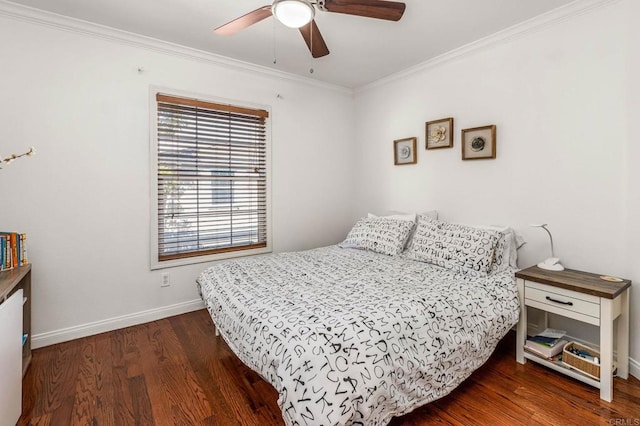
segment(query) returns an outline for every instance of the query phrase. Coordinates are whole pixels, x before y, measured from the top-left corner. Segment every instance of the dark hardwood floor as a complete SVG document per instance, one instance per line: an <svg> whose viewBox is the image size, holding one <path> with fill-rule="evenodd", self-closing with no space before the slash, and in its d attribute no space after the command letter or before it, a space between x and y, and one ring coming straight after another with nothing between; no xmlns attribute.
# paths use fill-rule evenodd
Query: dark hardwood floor
<svg viewBox="0 0 640 426"><path fill-rule="evenodd" d="M215 337L212 322L206 310L195 312L35 350L32 363L24 379L23 394L23 414L18 425L260 425L283 425L275 390L238 360L221 338ZM451 424L455 425L592 424L627 426L640 424L640 381L632 377L627 381L615 378L614 403L600 401L598 390L532 363L517 365L514 353L515 335L511 332L500 344L491 359L451 394L391 422L394 426L411 425Z"/></svg>

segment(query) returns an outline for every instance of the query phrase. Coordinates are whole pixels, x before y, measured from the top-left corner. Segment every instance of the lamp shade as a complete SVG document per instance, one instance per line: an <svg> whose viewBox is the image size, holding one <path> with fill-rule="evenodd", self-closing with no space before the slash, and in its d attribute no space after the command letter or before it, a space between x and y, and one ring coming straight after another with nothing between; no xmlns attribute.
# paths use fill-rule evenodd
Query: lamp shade
<svg viewBox="0 0 640 426"><path fill-rule="evenodd" d="M281 23L290 28L299 28L307 24L312 21L315 15L315 9L308 1L302 0L276 0L272 6L272 12Z"/></svg>

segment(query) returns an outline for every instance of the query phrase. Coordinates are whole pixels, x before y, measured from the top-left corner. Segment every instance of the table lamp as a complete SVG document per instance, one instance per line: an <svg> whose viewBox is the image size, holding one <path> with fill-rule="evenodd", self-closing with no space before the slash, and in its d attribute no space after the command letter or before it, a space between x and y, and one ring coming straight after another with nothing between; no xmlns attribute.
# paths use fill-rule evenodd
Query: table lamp
<svg viewBox="0 0 640 426"><path fill-rule="evenodd" d="M551 232L547 229L547 224L530 224L531 227L541 228L545 230L548 234L550 239L551 253L551 257L550 257L539 263L536 265L540 268L553 271L561 271L565 269L561 263L560 264L560 259L554 256L553 240Z"/></svg>

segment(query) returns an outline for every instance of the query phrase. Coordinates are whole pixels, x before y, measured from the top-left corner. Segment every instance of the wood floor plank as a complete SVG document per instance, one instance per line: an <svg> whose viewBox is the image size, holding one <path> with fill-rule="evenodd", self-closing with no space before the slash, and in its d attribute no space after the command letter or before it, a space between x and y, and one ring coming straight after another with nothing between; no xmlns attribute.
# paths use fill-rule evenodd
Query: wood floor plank
<svg viewBox="0 0 640 426"><path fill-rule="evenodd" d="M71 419L75 397L75 385L78 372L81 345L73 342L67 342L56 346L55 350L50 353L46 363L47 372L44 377L43 385L46 398L38 399L34 409L39 415L51 414L51 423L55 425L71 424Z"/></svg>
<svg viewBox="0 0 640 426"><path fill-rule="evenodd" d="M100 424L107 426L115 425L113 405L114 400L113 395L115 389L112 381L113 363L109 335L105 333L85 339L86 343L82 346L81 351L82 360L79 366L74 407L72 415L72 423L80 425L95 424L100 418Z"/></svg>
<svg viewBox="0 0 640 426"><path fill-rule="evenodd" d="M134 377L127 379L127 384L132 396L132 416L134 420L134 423L122 423L125 424L138 424L151 425L156 424L154 420L152 407L144 376L139 375Z"/></svg>
<svg viewBox="0 0 640 426"><path fill-rule="evenodd" d="M22 407L23 413L17 425L22 426L29 424L26 420L30 417L33 422L40 421L37 419L43 418L42 413L36 412L35 408L40 396L34 392L25 392L23 390ZM45 369L41 368L29 368L23 380L23 389L28 383L35 389L43 389L43 384L46 379L45 374ZM46 364L46 359L52 354L48 351L34 351L32 354L32 362L34 362L40 366Z"/></svg>
<svg viewBox="0 0 640 426"><path fill-rule="evenodd" d="M202 334L207 335L214 334L214 330L212 324L204 330L192 326L191 322L185 321L185 317L181 316L177 316L170 319L172 327L185 351L189 364L193 370L199 383L214 383L214 377L212 372L216 367L216 359L213 355L219 351L218 339L201 339ZM238 419L234 416L231 409L226 402L220 390L217 386L203 386L203 391L212 411L212 415L207 417L202 420L211 424L222 424L232 426L240 423Z"/></svg>
<svg viewBox="0 0 640 426"><path fill-rule="evenodd" d="M31 365L23 381L23 414L17 425L65 426L70 425L152 425L283 426L275 389L243 364L231 351L222 338L215 336L211 319L205 310L195 312L35 350ZM499 345L488 362L450 394L391 421L392 426L461 425L519 425L560 424L627 425L640 423L640 381L633 377L614 380L614 401L610 403L600 400L598 390L531 362L521 365L515 362L515 335L511 332Z"/></svg>
<svg viewBox="0 0 640 426"><path fill-rule="evenodd" d="M93 337L86 339L85 343L81 348L81 357L78 369L78 376L76 380L76 390L71 423L79 425L89 425L93 424L96 417L94 402L95 392L96 388L95 383L95 372L94 374L96 356L95 345L95 339Z"/></svg>
<svg viewBox="0 0 640 426"><path fill-rule="evenodd" d="M27 421L22 418L21 419L18 423L19 425L42 426L52 426L51 417L50 413L42 416L32 418Z"/></svg>
<svg viewBox="0 0 640 426"><path fill-rule="evenodd" d="M152 414L156 425L171 425L170 421L173 417L172 410L173 403L170 395L167 395L165 391L165 385L159 373L159 369L162 368L163 356L163 348L156 348L157 335L152 335L158 328L158 322L144 325L136 329L136 342L140 342L136 345L136 355L135 362L131 358L133 353L129 351L129 365L128 372L136 377L142 377L149 400L157 402L151 404Z"/></svg>
<svg viewBox="0 0 640 426"><path fill-rule="evenodd" d="M192 369L190 368L186 354L170 325L170 321L166 319L147 324L143 339L146 344L140 345L141 354L146 361L142 365L151 400L158 400L162 402L159 407L153 406L155 422L164 422L168 425L183 424L197 424L203 419L211 416L211 409L205 397L202 388L198 383Z"/></svg>
<svg viewBox="0 0 640 426"><path fill-rule="evenodd" d="M104 334L108 339L108 350L110 351L111 365L105 363L103 370L110 370L111 374L111 378L110 401L105 400L103 403L111 406L115 425L125 425L136 424L136 419L151 421L143 424L153 424L152 417L150 413L150 403L146 394L140 395L136 390L132 390L130 379L127 374L126 349L126 336L131 334L131 328L128 328ZM146 398L146 404L149 405L149 413L137 411L134 411L134 396L137 398ZM139 375L135 377L144 380L143 376Z"/></svg>

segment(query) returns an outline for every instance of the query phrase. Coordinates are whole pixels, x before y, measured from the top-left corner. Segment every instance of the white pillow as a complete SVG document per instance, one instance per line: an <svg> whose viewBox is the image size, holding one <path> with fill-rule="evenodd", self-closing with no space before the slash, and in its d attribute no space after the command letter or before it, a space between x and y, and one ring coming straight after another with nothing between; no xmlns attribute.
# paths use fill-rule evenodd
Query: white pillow
<svg viewBox="0 0 640 426"><path fill-rule="evenodd" d="M414 222L416 221L416 214L400 214L380 215L376 215L372 213L368 213L367 217L370 218L382 218L400 220L404 220Z"/></svg>
<svg viewBox="0 0 640 426"><path fill-rule="evenodd" d="M415 222L418 215L414 213L408 213L397 211L390 211L386 214L382 215L377 215L372 213L368 213L368 217L383 217L392 219L407 220L411 220ZM437 210L429 210L431 211L426 211L419 214L425 216L429 217L433 219L438 219L438 214Z"/></svg>
<svg viewBox="0 0 640 426"><path fill-rule="evenodd" d="M429 211L428 211L420 213L420 215L429 217L429 218L437 220L439 216L437 210L431 210Z"/></svg>
<svg viewBox="0 0 640 426"><path fill-rule="evenodd" d="M342 243L338 244L338 247L363 249L389 255L396 255L402 252L409 236L415 225L414 221L383 218L373 217L375 218L362 218L356 223Z"/></svg>

